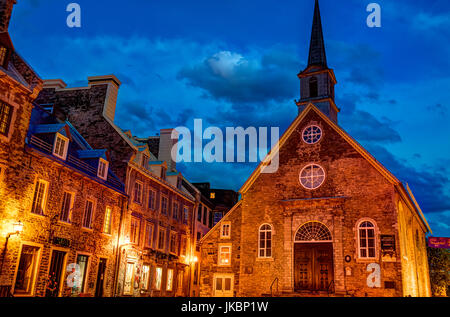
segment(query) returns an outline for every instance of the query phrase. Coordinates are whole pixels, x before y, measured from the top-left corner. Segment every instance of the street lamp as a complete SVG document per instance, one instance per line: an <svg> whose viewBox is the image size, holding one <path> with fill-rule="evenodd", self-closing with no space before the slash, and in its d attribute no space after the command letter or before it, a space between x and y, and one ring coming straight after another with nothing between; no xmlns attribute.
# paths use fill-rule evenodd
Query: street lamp
<svg viewBox="0 0 450 317"><path fill-rule="evenodd" d="M2 259L0 269L0 275L1 275L4 262L6 255L9 238L13 235L19 235L23 230L24 225L19 219L19 221L14 223L13 226L13 232L9 233L6 238L5 245L4 249L2 253Z"/></svg>

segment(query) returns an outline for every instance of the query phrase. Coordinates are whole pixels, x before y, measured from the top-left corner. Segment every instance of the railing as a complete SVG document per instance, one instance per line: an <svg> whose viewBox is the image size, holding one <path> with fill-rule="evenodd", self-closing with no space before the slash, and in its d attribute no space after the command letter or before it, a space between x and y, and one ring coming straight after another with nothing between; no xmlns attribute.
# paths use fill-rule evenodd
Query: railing
<svg viewBox="0 0 450 317"><path fill-rule="evenodd" d="M332 294L334 291L334 280L332 280L329 285L327 289L327 291L328 295Z"/></svg>
<svg viewBox="0 0 450 317"><path fill-rule="evenodd" d="M94 177L97 177L97 169L85 162L69 154L67 157L66 162L73 167L82 171ZM44 141L33 135L32 134L29 144L38 149L48 154L52 155L52 151L53 147L52 145ZM107 182L114 187L119 189L123 191L124 190L123 185L121 182L108 175Z"/></svg>
<svg viewBox="0 0 450 317"><path fill-rule="evenodd" d="M278 295L278 282L279 280L277 276L272 282L270 288L270 293L272 298L273 296L273 288L275 281L276 283L276 291Z"/></svg>

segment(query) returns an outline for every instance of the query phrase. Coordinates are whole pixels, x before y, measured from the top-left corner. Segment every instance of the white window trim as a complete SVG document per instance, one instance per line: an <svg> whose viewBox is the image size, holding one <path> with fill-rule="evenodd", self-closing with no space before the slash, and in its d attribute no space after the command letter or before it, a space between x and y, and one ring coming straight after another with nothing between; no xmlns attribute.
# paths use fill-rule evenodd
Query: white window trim
<svg viewBox="0 0 450 317"><path fill-rule="evenodd" d="M231 223L230 221L226 221L222 223L220 229L220 238L223 239L230 239L231 237ZM228 235L223 235L223 228L226 224L227 225L229 226Z"/></svg>
<svg viewBox="0 0 450 317"><path fill-rule="evenodd" d="M327 174L324 167L317 163L308 163L300 171L298 179L300 184L304 189L312 191L313 190L315 190L321 187L325 182L327 177ZM302 182L302 174L305 169L312 166L316 166L320 167L324 174L324 178L323 180L318 186L310 188L306 187Z"/></svg>
<svg viewBox="0 0 450 317"><path fill-rule="evenodd" d="M70 204L69 210L68 221L61 220L61 214L60 217L58 219L59 222L65 224L71 224L72 222L72 215L74 206L75 196L76 195L74 191L68 190L63 190L63 200L64 198L64 193L68 193L72 195L72 198ZM64 201L63 201L60 209L62 209L62 205L64 204Z"/></svg>
<svg viewBox="0 0 450 317"><path fill-rule="evenodd" d="M323 136L323 128L316 124L309 124L302 130L301 137L303 142L308 145L312 145L318 143L322 140ZM310 128L314 128L314 127L318 128L320 131L320 136L318 140L314 142L310 143L307 142L304 138L304 134L306 130Z"/></svg>
<svg viewBox="0 0 450 317"><path fill-rule="evenodd" d="M96 207L96 200L92 198L87 198L85 201L84 205L82 223L81 221L81 226L83 230L88 230L92 231L93 229L94 220ZM92 202L92 209L90 223L90 227L85 227L84 225L84 221L86 210L87 203L88 201Z"/></svg>
<svg viewBox="0 0 450 317"><path fill-rule="evenodd" d="M258 229L258 246L257 250L258 253L257 258L262 259L268 259L272 258L273 252L272 253L273 249L272 247L273 245L273 227L271 224L267 223L264 223L260 225ZM271 245L270 250L271 256L267 256L267 251L266 253L267 246L266 248L267 243L267 241L264 249L265 251L265 255L263 256L260 255L261 247L260 245L261 239L260 240L261 228L266 225L267 225L270 227L271 237ZM266 231L267 233L267 230Z"/></svg>
<svg viewBox="0 0 450 317"><path fill-rule="evenodd" d="M54 141L52 154L57 157L63 160L66 160L67 156L68 149L69 143L69 138L68 138L63 135L59 133L56 133L55 136ZM57 140L59 138L65 141L63 153L63 155L61 156L55 152L56 150L56 148Z"/></svg>
<svg viewBox="0 0 450 317"><path fill-rule="evenodd" d="M43 179L38 178L35 182L30 211L30 214L36 216L41 216L41 217L46 215L46 211L47 201L49 186L49 182ZM33 207L35 191L36 191L36 186L38 182L43 182L45 185L45 189L42 200L41 205L42 212L41 214L35 213L33 211Z"/></svg>
<svg viewBox="0 0 450 317"><path fill-rule="evenodd" d="M99 158L99 162L98 166L97 175L98 177L104 180L107 180L109 166L109 162L103 159L104 158ZM104 175L101 175L100 172L101 163L103 163L105 166Z"/></svg>
<svg viewBox="0 0 450 317"><path fill-rule="evenodd" d="M356 244L357 248L356 249L356 259L363 261L367 260L368 261L372 261L378 259L378 254L379 250L378 246L379 240L378 242L379 230L376 221L370 218L362 218L358 220L354 229L356 232L355 231ZM360 225L364 222L369 222L373 224L374 233L375 237L374 241L375 247L375 257L361 257L360 254L360 234L359 230Z"/></svg>
<svg viewBox="0 0 450 317"><path fill-rule="evenodd" d="M231 266L232 258L232 245L231 243L227 243L223 244L221 242L218 247L218 266L221 266L226 267ZM230 259L230 260L228 264L222 264L221 261L222 248L224 248L225 247L229 247L230 253L229 251Z"/></svg>

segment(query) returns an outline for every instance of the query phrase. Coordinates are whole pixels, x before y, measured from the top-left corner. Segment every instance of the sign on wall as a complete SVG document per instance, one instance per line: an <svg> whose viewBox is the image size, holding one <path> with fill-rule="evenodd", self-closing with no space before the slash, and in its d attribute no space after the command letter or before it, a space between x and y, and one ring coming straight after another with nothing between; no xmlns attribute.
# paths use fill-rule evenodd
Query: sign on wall
<svg viewBox="0 0 450 317"><path fill-rule="evenodd" d="M450 238L446 237L429 237L428 240L428 246L432 248L441 248L450 249Z"/></svg>
<svg viewBox="0 0 450 317"><path fill-rule="evenodd" d="M382 251L395 251L395 235L381 235L381 247Z"/></svg>

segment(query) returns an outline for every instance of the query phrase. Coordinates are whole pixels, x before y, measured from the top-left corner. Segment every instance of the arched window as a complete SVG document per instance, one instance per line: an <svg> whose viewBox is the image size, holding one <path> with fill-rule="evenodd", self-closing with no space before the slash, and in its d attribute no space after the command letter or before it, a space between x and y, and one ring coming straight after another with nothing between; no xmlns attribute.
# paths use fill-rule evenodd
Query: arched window
<svg viewBox="0 0 450 317"><path fill-rule="evenodd" d="M332 240L331 234L328 228L323 224L317 221L310 221L301 226L296 233L295 238L295 242L331 242Z"/></svg>
<svg viewBox="0 0 450 317"><path fill-rule="evenodd" d="M318 96L318 82L316 77L311 77L309 81L309 87L310 97L313 98Z"/></svg>
<svg viewBox="0 0 450 317"><path fill-rule="evenodd" d="M267 224L264 224L260 226L259 231L259 238L258 257L263 258L270 258L272 255L271 249L272 243L272 229L271 225Z"/></svg>
<svg viewBox="0 0 450 317"><path fill-rule="evenodd" d="M376 239L375 234L375 225L370 221L364 221L359 224L358 229L359 258L375 258L376 251L375 244Z"/></svg>

